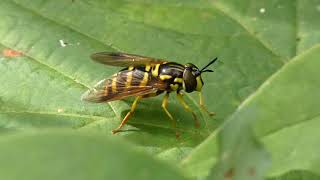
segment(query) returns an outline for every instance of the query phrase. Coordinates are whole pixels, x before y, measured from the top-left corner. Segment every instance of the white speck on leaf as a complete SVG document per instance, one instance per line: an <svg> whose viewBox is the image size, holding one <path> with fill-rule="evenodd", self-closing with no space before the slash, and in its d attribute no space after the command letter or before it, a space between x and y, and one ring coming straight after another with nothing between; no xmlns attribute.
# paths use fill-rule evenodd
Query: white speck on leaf
<svg viewBox="0 0 320 180"><path fill-rule="evenodd" d="M61 48L62 47L66 47L67 45L63 40L59 40Z"/></svg>
<svg viewBox="0 0 320 180"><path fill-rule="evenodd" d="M64 110L60 108L56 110L58 111L56 112L60 113L64 112Z"/></svg>
<svg viewBox="0 0 320 180"><path fill-rule="evenodd" d="M266 12L265 8L260 8L259 12L260 10L260 14L261 12L262 14Z"/></svg>

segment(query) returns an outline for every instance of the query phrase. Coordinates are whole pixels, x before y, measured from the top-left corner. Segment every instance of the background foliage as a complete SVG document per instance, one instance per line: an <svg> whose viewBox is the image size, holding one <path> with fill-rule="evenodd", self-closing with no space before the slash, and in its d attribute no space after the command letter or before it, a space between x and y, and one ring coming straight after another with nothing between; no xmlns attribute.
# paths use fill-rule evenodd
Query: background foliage
<svg viewBox="0 0 320 180"><path fill-rule="evenodd" d="M189 178L214 179L319 179L320 149L319 136L319 105L320 30L320 0L301 1L283 0L254 1L250 0L227 0L223 1L195 0L180 1L176 0L112 0L108 1L98 0L1 0L0 5L0 85L0 150L0 179L103 179L107 178L130 179L184 179ZM94 63L89 59L89 55L101 51L120 51L168 59L181 63L192 62L201 67L214 57L219 57L220 63L215 64L215 73L204 74L206 105L217 114L212 119L199 110L197 95L186 94L188 103L194 108L202 123L199 129L194 128L192 116L184 111L172 96L169 109L178 120L181 138L176 140L168 119L160 108L161 97L146 100L139 104L137 112L126 127L131 130L113 137L110 131L117 126L130 107L130 100L113 102L105 104L91 104L80 101L81 94L100 80L109 76L119 69Z"/></svg>

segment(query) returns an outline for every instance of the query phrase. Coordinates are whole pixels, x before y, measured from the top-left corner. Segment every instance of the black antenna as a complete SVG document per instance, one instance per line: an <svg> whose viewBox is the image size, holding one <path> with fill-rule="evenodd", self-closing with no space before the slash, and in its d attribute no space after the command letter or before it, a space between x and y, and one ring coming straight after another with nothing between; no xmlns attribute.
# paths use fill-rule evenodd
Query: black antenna
<svg viewBox="0 0 320 180"><path fill-rule="evenodd" d="M218 58L217 57L210 62L203 68L202 68L200 72L214 72L211 70L205 70L205 69L215 62Z"/></svg>
<svg viewBox="0 0 320 180"><path fill-rule="evenodd" d="M201 73L206 72L215 72L212 70L208 70L210 69L201 71Z"/></svg>

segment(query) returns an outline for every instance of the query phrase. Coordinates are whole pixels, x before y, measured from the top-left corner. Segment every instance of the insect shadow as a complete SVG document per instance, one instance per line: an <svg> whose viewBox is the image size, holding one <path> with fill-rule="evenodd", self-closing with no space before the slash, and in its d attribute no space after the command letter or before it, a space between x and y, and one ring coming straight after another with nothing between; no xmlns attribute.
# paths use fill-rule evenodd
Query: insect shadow
<svg viewBox="0 0 320 180"><path fill-rule="evenodd" d="M128 128L122 132L127 132L131 131L144 132L149 133L155 135L160 133L163 134L167 134L171 136L175 133L176 129L172 128L172 121L165 113L161 106L162 98L161 96L147 99L142 99L139 103L132 118L128 122L128 124L136 128ZM196 131L195 125L192 116L189 112L186 112L183 108L177 101L173 96L169 101L168 108L169 111L174 117L177 121L177 129L183 132L186 131ZM132 104L133 100L131 99L127 99L123 101L129 106ZM125 116L130 109L127 109L121 112L121 118L125 117Z"/></svg>
<svg viewBox="0 0 320 180"><path fill-rule="evenodd" d="M177 102L174 97L170 98L168 109L172 114L177 121L177 128L180 133L179 139L175 137L176 130L172 126L172 122L168 117L163 110L161 106L162 99L157 97L158 98L152 98L141 101L134 114L127 124L130 125L123 128L123 130L119 134L123 136L130 141L142 146L163 148L164 147L170 148L175 147L194 147L199 142L201 142L209 135L202 132L203 127L199 128L195 128L193 119L190 113L184 111L183 107ZM129 110L129 108L121 112L121 119L125 116ZM132 100L125 100L124 102L131 106Z"/></svg>

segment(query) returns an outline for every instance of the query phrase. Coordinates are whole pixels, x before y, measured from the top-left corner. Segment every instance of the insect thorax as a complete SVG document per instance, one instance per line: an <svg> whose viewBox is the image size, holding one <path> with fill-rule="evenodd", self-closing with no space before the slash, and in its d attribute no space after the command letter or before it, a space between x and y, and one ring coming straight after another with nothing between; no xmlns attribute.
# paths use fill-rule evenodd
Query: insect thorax
<svg viewBox="0 0 320 180"><path fill-rule="evenodd" d="M170 63L168 63L160 65L159 70L158 78L161 80L166 82L167 83L167 87L166 91L178 91L182 89L183 89L183 76L184 66L180 64L172 62Z"/></svg>

